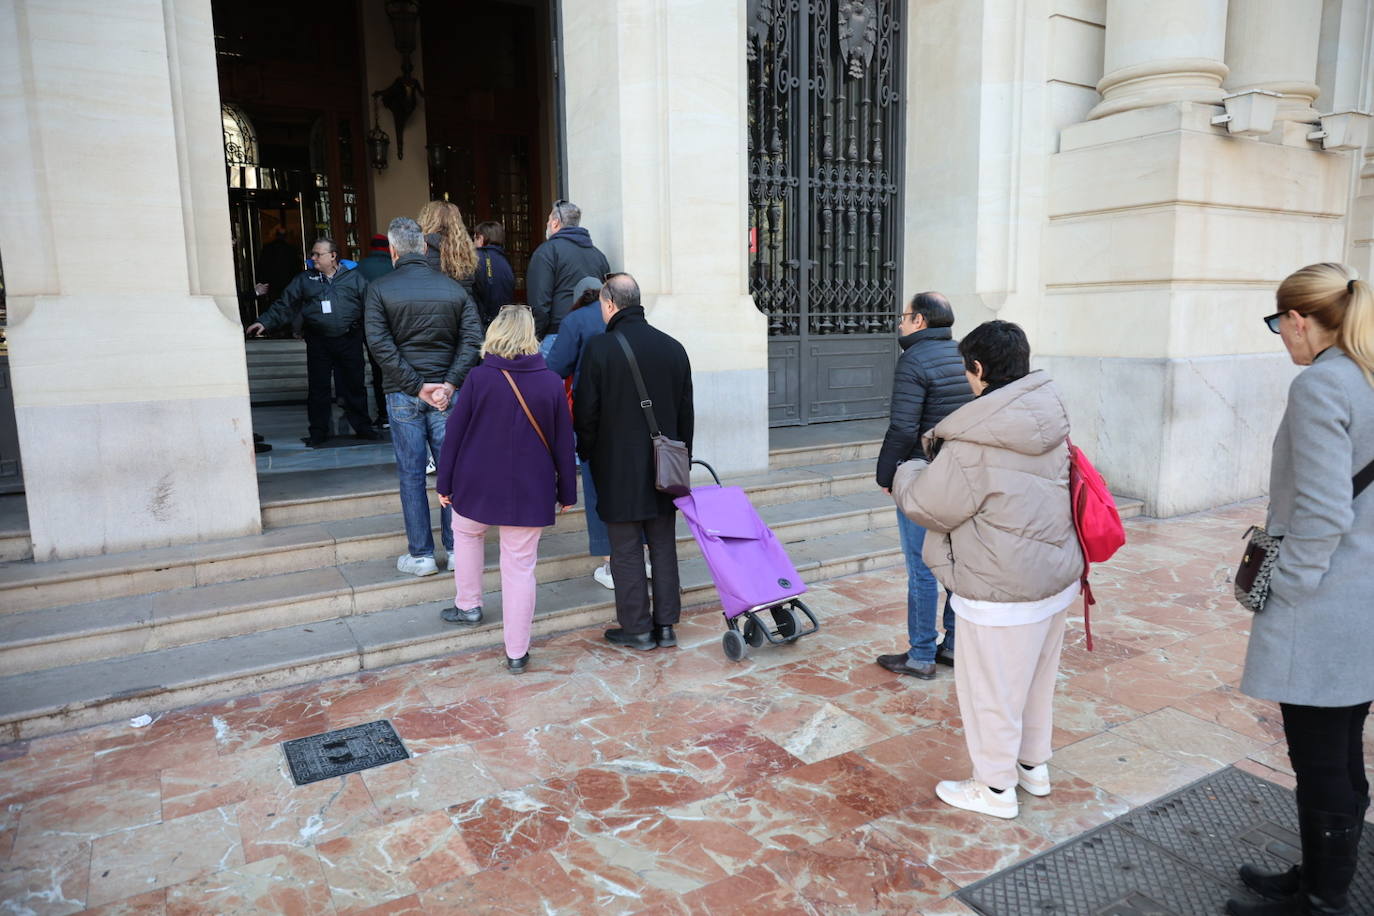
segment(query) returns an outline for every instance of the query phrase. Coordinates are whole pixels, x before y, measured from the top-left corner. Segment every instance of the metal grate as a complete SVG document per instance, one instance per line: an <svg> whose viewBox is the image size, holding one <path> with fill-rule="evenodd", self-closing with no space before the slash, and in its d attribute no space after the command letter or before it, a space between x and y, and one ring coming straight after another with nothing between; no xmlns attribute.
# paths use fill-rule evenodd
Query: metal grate
<svg viewBox="0 0 1374 916"><path fill-rule="evenodd" d="M381 720L289 741L282 744L294 781L298 786L409 758L408 753L389 721Z"/></svg>
<svg viewBox="0 0 1374 916"><path fill-rule="evenodd" d="M1291 791L1230 767L1041 854L965 888L956 895L977 912L989 916L1081 916L1187 916L1222 913L1228 897L1248 898L1236 876L1236 868L1246 862L1280 871L1299 859L1295 802ZM1374 913L1374 838L1362 841L1360 855L1362 864L1351 890L1352 913Z"/></svg>

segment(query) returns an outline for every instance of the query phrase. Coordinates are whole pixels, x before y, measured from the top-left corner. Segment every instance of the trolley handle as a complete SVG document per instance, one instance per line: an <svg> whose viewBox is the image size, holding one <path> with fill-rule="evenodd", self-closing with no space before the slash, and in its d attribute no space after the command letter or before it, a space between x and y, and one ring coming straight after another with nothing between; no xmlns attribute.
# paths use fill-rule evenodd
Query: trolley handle
<svg viewBox="0 0 1374 916"><path fill-rule="evenodd" d="M699 465L706 468L710 473L714 480L716 485L720 487L721 483L720 478L712 466L706 462L698 459L692 459L690 463L693 465Z"/></svg>

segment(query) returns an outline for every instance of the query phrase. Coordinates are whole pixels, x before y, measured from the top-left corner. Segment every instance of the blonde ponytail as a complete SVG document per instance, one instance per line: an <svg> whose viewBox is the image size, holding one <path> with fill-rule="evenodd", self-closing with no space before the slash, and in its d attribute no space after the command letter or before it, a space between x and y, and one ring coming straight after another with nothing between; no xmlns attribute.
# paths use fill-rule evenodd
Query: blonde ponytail
<svg viewBox="0 0 1374 916"><path fill-rule="evenodd" d="M1361 369L1370 385L1374 387L1374 291L1368 282L1352 278L1349 282L1348 303L1338 332L1338 345Z"/></svg>
<svg viewBox="0 0 1374 916"><path fill-rule="evenodd" d="M1374 292L1368 282L1359 279L1355 269L1333 261L1306 266L1288 276L1279 286L1275 297L1280 311L1294 311L1315 321L1322 327L1337 332L1337 344L1361 369L1370 385L1374 387Z"/></svg>

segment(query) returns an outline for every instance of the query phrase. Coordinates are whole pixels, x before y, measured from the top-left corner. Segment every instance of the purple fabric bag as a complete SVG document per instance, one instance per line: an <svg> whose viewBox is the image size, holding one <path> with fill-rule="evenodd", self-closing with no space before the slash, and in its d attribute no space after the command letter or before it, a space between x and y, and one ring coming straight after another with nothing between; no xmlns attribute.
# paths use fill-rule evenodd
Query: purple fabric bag
<svg viewBox="0 0 1374 916"><path fill-rule="evenodd" d="M722 601L724 615L731 620L751 608L778 603L805 593L807 589L777 537L760 518L743 490L736 486L701 486L673 502L681 510L702 551Z"/></svg>

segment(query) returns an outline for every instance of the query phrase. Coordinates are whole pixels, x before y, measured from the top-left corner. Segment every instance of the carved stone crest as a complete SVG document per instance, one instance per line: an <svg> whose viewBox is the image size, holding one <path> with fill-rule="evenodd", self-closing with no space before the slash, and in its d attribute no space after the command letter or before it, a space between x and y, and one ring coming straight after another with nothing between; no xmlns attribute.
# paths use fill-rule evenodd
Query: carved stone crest
<svg viewBox="0 0 1374 916"><path fill-rule="evenodd" d="M878 14L874 3L869 0L840 0L838 13L839 17L838 36L842 58L847 62L847 73L852 78L861 78L872 59L877 40L877 22Z"/></svg>

